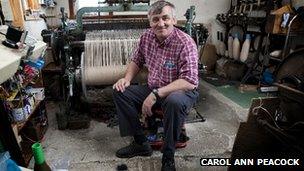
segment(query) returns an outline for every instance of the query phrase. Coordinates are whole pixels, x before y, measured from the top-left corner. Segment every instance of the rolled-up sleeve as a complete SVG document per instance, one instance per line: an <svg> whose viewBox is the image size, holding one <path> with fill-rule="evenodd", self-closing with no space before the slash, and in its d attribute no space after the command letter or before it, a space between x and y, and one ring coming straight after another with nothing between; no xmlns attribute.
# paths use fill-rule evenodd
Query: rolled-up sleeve
<svg viewBox="0 0 304 171"><path fill-rule="evenodd" d="M140 68L142 68L144 63L145 63L144 56L142 50L141 51L142 47L141 47L142 45L143 37L141 37L141 38L136 49L134 50L131 60L132 61Z"/></svg>
<svg viewBox="0 0 304 171"><path fill-rule="evenodd" d="M192 41L187 42L181 51L179 61L178 63L179 67L179 79L183 79L194 85L198 86L198 54L196 44Z"/></svg>

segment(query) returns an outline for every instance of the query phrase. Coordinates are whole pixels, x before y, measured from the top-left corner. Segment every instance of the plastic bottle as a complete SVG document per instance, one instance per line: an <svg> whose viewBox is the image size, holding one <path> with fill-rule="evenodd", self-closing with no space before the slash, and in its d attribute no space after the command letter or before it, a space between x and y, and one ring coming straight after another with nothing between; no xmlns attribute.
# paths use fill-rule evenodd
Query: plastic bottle
<svg viewBox="0 0 304 171"><path fill-rule="evenodd" d="M220 51L219 49L220 55L225 56L226 46L224 42L224 39L222 31L220 34L220 40L221 40L219 45Z"/></svg>
<svg viewBox="0 0 304 171"><path fill-rule="evenodd" d="M44 154L40 143L35 143L32 145L32 149L35 161L34 170L35 171L51 171L50 167L48 165L45 160Z"/></svg>
<svg viewBox="0 0 304 171"><path fill-rule="evenodd" d="M21 170L15 162L16 161L11 160L13 159L8 159L6 163L7 165L7 171L21 171Z"/></svg>
<svg viewBox="0 0 304 171"><path fill-rule="evenodd" d="M228 56L231 58L233 58L233 37L230 33L228 39Z"/></svg>
<svg viewBox="0 0 304 171"><path fill-rule="evenodd" d="M238 33L237 35L236 33L233 41L233 57L235 60L239 60L240 50L240 42L238 37Z"/></svg>
<svg viewBox="0 0 304 171"><path fill-rule="evenodd" d="M245 62L247 60L249 52L250 47L250 43L251 39L250 34L246 34L246 39L243 44L242 47L240 55L240 60L241 62Z"/></svg>

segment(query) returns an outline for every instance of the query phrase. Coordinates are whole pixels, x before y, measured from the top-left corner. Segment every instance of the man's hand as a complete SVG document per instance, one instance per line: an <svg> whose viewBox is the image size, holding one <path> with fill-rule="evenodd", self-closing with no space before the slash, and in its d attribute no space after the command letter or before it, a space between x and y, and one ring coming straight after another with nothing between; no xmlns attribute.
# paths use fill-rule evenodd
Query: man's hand
<svg viewBox="0 0 304 171"><path fill-rule="evenodd" d="M126 80L128 79L122 78L120 79L113 85L113 89L116 89L118 91L124 92L126 88L130 85L130 81Z"/></svg>
<svg viewBox="0 0 304 171"><path fill-rule="evenodd" d="M156 98L154 94L152 93L150 93L147 97L143 103L142 110L142 114L145 116L152 116L152 110L151 110L153 105L156 103Z"/></svg>

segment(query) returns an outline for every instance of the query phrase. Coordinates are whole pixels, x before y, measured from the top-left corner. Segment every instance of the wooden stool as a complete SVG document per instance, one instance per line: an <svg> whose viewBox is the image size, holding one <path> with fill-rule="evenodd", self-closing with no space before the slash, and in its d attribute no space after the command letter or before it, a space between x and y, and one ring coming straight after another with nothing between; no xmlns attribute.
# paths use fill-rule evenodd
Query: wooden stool
<svg viewBox="0 0 304 171"><path fill-rule="evenodd" d="M157 109L152 110L153 113L152 117L147 118L146 122L147 128L150 132L148 133L147 138L150 143L151 147L155 150L160 150L162 147L164 142L163 139L164 135L163 134L163 124L162 126L163 120L163 116L164 114L161 108L155 108ZM187 146L187 142L190 138L187 136L186 131L185 125L183 123L179 140L176 144L175 148L184 148Z"/></svg>

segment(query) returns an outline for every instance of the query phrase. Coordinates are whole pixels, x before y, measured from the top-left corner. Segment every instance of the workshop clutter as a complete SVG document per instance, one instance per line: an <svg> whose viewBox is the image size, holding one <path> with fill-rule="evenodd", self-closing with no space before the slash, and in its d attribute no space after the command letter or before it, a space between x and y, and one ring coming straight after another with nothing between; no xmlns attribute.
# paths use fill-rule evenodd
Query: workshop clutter
<svg viewBox="0 0 304 171"><path fill-rule="evenodd" d="M218 32L218 42L216 45L216 53L217 57L213 58L218 60L211 64L214 66L210 66L206 69L209 70L215 66L215 73L220 76L232 80L236 81L241 80L247 70L247 66L251 64L254 53L253 47L251 47L252 43L251 40L254 35L250 34L246 34L235 31L234 34L230 32L228 34L228 38L223 37L224 34L222 32ZM211 61L209 60L203 59L207 56L205 54L202 61Z"/></svg>
<svg viewBox="0 0 304 171"><path fill-rule="evenodd" d="M20 122L25 120L26 118L25 114L24 116L25 113L23 112L23 108L16 108L12 109L12 114L15 122Z"/></svg>
<svg viewBox="0 0 304 171"><path fill-rule="evenodd" d="M233 61L228 59L229 58L221 58L216 62L216 66L215 70L216 74L222 77L227 78L231 80L240 80L244 74L247 68L245 64L238 62Z"/></svg>
<svg viewBox="0 0 304 171"><path fill-rule="evenodd" d="M230 10L225 13L217 14L216 19L224 28L217 32L217 40L214 44L216 48L216 53L215 74L211 76L206 76L205 80L212 84L224 84L228 82L232 84L237 83L234 81L240 81L240 84L254 84L260 87L271 87L271 88L261 92L271 92L278 91L278 88L273 89L271 85L276 78L276 71L279 67L281 62L291 54L303 47L303 41L299 38L302 36L294 36L303 33L304 25L303 19L304 13L303 1L293 3L289 2L278 2L262 1L236 0L231 2ZM213 77L214 80L208 79Z"/></svg>
<svg viewBox="0 0 304 171"><path fill-rule="evenodd" d="M278 84L279 88L279 97L281 101L280 106L281 111L284 116L286 116L286 120L290 123L290 125L294 124L297 122L303 122L304 120L304 115L302 114L304 109L304 76L302 75L290 75L285 77L280 80L281 84Z"/></svg>
<svg viewBox="0 0 304 171"><path fill-rule="evenodd" d="M34 112L26 122L18 123L17 122L18 133L20 136L20 140L21 138L19 145L24 152L27 153L31 153L31 148L32 144L36 142L40 142L43 138L48 126L48 122L46 114L45 101L42 101L36 108Z"/></svg>
<svg viewBox="0 0 304 171"><path fill-rule="evenodd" d="M29 61L31 60L24 61L24 63L20 69L16 74L19 80L18 81L22 84L28 84L28 83L33 81L40 76L39 75L40 70L44 65L44 60L42 59L40 59L36 61Z"/></svg>
<svg viewBox="0 0 304 171"><path fill-rule="evenodd" d="M275 103L275 106L271 105L267 106L263 104L264 109L259 109L257 121L263 126L268 133L272 134L275 139L279 142L281 142L285 145L289 145L286 147L291 149L289 150L297 153L292 153L293 156L298 153L302 155L304 154L304 142L303 129L304 131L303 124L304 118L303 114L304 106L304 92L297 89L293 87L292 83L288 82L284 82L280 84L276 84L279 88L278 103ZM269 118L269 113L271 115Z"/></svg>
<svg viewBox="0 0 304 171"><path fill-rule="evenodd" d="M30 88L26 90L27 93L33 95L36 101L37 100L42 101L45 97L44 88Z"/></svg>
<svg viewBox="0 0 304 171"><path fill-rule="evenodd" d="M217 33L218 39L216 45L218 59L215 65L215 75L213 77L219 81L214 80L209 82L220 83L222 79L223 82L232 81L231 83L240 80L242 85L249 78L253 78L248 82L256 84L260 73L257 74L253 73L259 61L259 55L264 53L267 42L264 41L264 27L266 21L265 19L267 15L267 9L270 8L268 3L265 1L249 1L237 0L231 2L230 10L225 13L217 14L216 19L223 27L222 31ZM272 9L277 9L278 4L272 4Z"/></svg>
<svg viewBox="0 0 304 171"><path fill-rule="evenodd" d="M1 87L2 92L0 93L5 94L1 97L6 100L6 107L9 114L10 114L11 122L22 122L26 120L32 114L36 107L38 103L44 99L44 88L34 88L29 84L33 81L29 80L29 77L34 77L34 75L32 76L28 76L30 75L25 76L22 72L19 72L13 77L8 81L4 83Z"/></svg>
<svg viewBox="0 0 304 171"><path fill-rule="evenodd" d="M288 25L294 16L296 15L294 11L290 5L285 5L287 6L282 7L271 13L268 17L268 21L265 28L268 33L276 34L280 33L281 34L286 34L288 29ZM304 30L304 22L299 19L301 18L296 18L294 22L295 23L291 25L291 32L303 32Z"/></svg>
<svg viewBox="0 0 304 171"><path fill-rule="evenodd" d="M23 94L19 96L10 101L6 101L8 102L9 109L11 112L13 121L16 122L21 122L26 120L36 107L37 103L43 100L45 96L44 95L44 88L32 88L30 87L21 93Z"/></svg>
<svg viewBox="0 0 304 171"><path fill-rule="evenodd" d="M26 62L27 65L35 68L40 70L41 69L43 68L44 64L45 63L43 58L38 58L38 59L34 61L32 60L30 60Z"/></svg>
<svg viewBox="0 0 304 171"><path fill-rule="evenodd" d="M22 71L21 76L22 80L20 81L24 82L23 80L24 78L25 82L30 80L34 80L38 76L41 69L42 69L44 65L44 61L43 59L39 59L35 61L33 61L29 60L24 63L23 72Z"/></svg>
<svg viewBox="0 0 304 171"><path fill-rule="evenodd" d="M34 105L34 103L31 101L34 101L32 97L28 98L29 97L25 97L21 99L16 99L13 101L8 101L9 105L10 103L11 112L13 119L14 122L21 122L27 119L27 118L31 112L31 110L34 108L29 104L32 103L33 103L32 105Z"/></svg>
<svg viewBox="0 0 304 171"><path fill-rule="evenodd" d="M15 75L1 85L0 97L6 101L6 106L10 117L9 117L12 123L17 123L26 121L33 112L40 101L42 101L45 97L44 92L44 88L35 88L41 86L39 78L40 74L40 70L44 64L44 60L40 58L34 61L25 59L21 60L21 64ZM37 87L32 87L34 85Z"/></svg>
<svg viewBox="0 0 304 171"><path fill-rule="evenodd" d="M229 33L227 40L227 42L224 42L223 34L222 32L218 32L220 39L218 39L218 43L216 46L216 51L217 55L221 57L225 57L233 60L241 62L246 63L247 59L250 54L249 55L250 50L251 40L252 35L250 34L245 34L244 37L239 37L242 36L238 33L236 33L233 35ZM243 42L240 40L244 40ZM227 43L227 48L226 46Z"/></svg>

